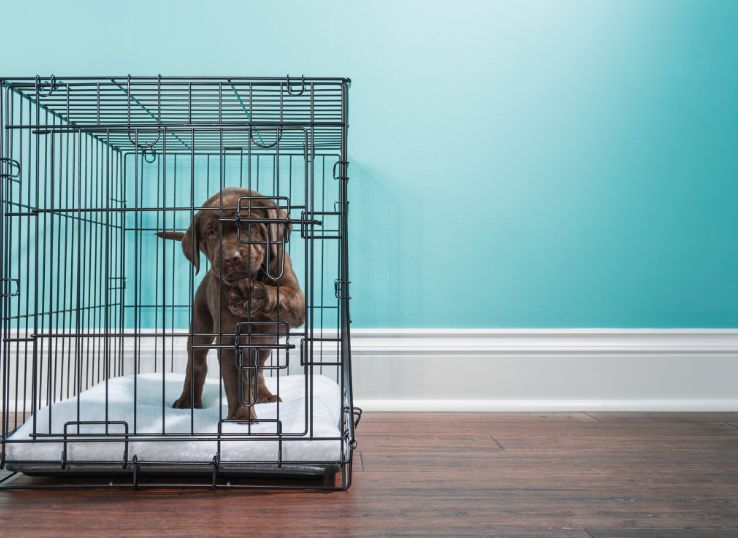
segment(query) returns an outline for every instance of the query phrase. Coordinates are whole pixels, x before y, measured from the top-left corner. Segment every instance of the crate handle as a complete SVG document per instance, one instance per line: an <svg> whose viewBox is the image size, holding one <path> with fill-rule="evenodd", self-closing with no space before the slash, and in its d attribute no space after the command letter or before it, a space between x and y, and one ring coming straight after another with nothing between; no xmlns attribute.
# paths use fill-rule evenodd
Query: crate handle
<svg viewBox="0 0 738 538"><path fill-rule="evenodd" d="M20 182L19 178L21 171L21 167L20 163L16 160L11 158L7 158L3 157L5 158L0 158L0 163L5 163L7 168L10 169L8 172L0 174L0 176L8 179L12 181ZM11 171L15 168L15 172Z"/></svg>
<svg viewBox="0 0 738 538"><path fill-rule="evenodd" d="M301 76L301 86L299 92L292 92L292 85L293 83L289 74L287 76L286 89L287 93L292 96L299 96L303 94L306 88L305 79L304 75Z"/></svg>
<svg viewBox="0 0 738 538"><path fill-rule="evenodd" d="M156 150L151 146L146 146L141 148L143 158L145 162L150 164L155 162L157 157ZM148 158L147 155L151 155L151 159Z"/></svg>
<svg viewBox="0 0 738 538"><path fill-rule="evenodd" d="M43 86L44 88L44 83L41 82L41 77L38 75L36 75L36 87L35 85L36 92L39 97L48 97L58 88L58 84L56 80L55 75L51 75L49 85L48 83L49 88L47 92L42 91Z"/></svg>
<svg viewBox="0 0 738 538"><path fill-rule="evenodd" d="M361 408L354 406L352 412L354 419L354 428L355 428L359 425L362 415L363 411L362 408Z"/></svg>
<svg viewBox="0 0 738 538"><path fill-rule="evenodd" d="M339 165L343 165L347 168L349 164L349 162L347 161L343 161L339 160L334 163L333 168L332 174L334 180L338 180L342 178L343 176L338 175L337 172L337 168Z"/></svg>
<svg viewBox="0 0 738 538"><path fill-rule="evenodd" d="M0 297L6 298L9 297L14 297L19 295L20 285L19 278L2 278L0 281L4 283L4 285L0 293ZM11 285L15 283L15 290L11 292Z"/></svg>
<svg viewBox="0 0 738 538"><path fill-rule="evenodd" d="M257 130L253 128L249 130L249 136L251 140L254 144L260 148L265 149L270 149L275 147L280 141L283 135L282 129L278 128L276 129L277 135L275 140L270 144L264 144L258 141L254 137L254 131L256 131L259 139L261 139L261 134Z"/></svg>

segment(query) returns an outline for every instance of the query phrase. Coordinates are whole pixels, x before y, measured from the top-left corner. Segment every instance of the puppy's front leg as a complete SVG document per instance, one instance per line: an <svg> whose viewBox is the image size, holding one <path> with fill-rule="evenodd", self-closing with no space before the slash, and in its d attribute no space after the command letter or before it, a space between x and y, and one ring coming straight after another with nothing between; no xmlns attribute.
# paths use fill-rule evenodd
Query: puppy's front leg
<svg viewBox="0 0 738 538"><path fill-rule="evenodd" d="M292 328L302 325L305 319L305 303L304 296L297 283L296 278L290 278L291 273L291 267L289 273L285 271L285 278L280 279L279 286L270 285L256 280L251 283L251 294L261 308L252 312L257 319L272 321L280 320L285 322ZM272 394L266 384L262 368L271 354L271 350L266 349L259 351L259 369L257 383L257 402L270 402L281 401L280 396ZM284 336L284 328L275 323L273 327L274 343L278 343L278 336Z"/></svg>
<svg viewBox="0 0 738 538"><path fill-rule="evenodd" d="M258 362L259 366L257 380L257 403L269 403L278 401L282 401L281 397L272 393L266 384L263 371L263 367L271 354L271 349L262 349L258 351Z"/></svg>
<svg viewBox="0 0 738 538"><path fill-rule="evenodd" d="M255 383L251 383L249 373L253 369L248 369L243 374L238 367L235 345L235 339L231 337L223 337L222 342L228 349L219 349L220 368L228 404L228 419L243 420L253 420L257 418L253 405L254 401ZM249 350L243 350L245 365L251 366L252 361L248 361ZM239 376L242 376L241 383L241 389L239 393Z"/></svg>

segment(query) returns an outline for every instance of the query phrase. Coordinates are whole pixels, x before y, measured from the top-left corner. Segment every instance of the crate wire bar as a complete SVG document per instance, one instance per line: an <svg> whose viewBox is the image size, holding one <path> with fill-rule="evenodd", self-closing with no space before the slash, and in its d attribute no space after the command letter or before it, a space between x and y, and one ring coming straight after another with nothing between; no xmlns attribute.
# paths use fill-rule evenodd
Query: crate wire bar
<svg viewBox="0 0 738 538"><path fill-rule="evenodd" d="M202 487L302 487L345 490L351 483L355 430L362 412L352 404L348 247L348 79L299 77L38 77L0 78L0 268L2 439L0 487L139 487L168 485ZM187 336L207 336L191 331L190 318L194 293L209 266L196 275L177 242L158 239L156 231L185 231L206 200L227 186L253 189L285 211L293 233L280 246L289 253L305 297L305 324L295 329L278 320L275 345L251 344L251 337L267 330L255 321L239 322L235 334L214 333L215 343L200 346L208 349L209 379L217 397L218 417L207 429L198 424L198 411L191 409L186 430L166 431L173 395L166 387L185 372ZM229 336L234 338L237 355L266 347L272 352L262 371L276 396L288 381L299 380L300 431L285 431L284 404L276 403L276 416L247 421L245 430L229 431L217 356ZM316 390L328 378L336 387L336 435L327 436L316 431ZM142 443L216 447L207 459L141 458ZM256 460L229 459L222 448L232 444L271 443L275 456ZM288 459L290 445L305 443L335 443L334 457ZM115 419L113 405L122 379L133 386L132 421ZM116 446L117 456L74 460L71 443ZM17 445L63 447L49 460L10 458ZM142 427L139 404L158 395L156 432ZM105 416L86 420L89 391L100 394ZM51 420L61 404L75 406L75 419L60 425ZM26 483L18 473L54 475L54 481ZM32 433L24 438L12 437L22 425Z"/></svg>

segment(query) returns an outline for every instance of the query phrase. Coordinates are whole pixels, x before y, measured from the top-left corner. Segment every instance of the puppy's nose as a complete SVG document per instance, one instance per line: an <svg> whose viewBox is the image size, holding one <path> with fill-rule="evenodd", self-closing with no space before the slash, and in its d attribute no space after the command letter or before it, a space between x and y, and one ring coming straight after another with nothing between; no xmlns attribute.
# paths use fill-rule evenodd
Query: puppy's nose
<svg viewBox="0 0 738 538"><path fill-rule="evenodd" d="M234 265L240 262L241 258L240 252L236 250L230 251L225 253L223 259L224 264L229 265Z"/></svg>

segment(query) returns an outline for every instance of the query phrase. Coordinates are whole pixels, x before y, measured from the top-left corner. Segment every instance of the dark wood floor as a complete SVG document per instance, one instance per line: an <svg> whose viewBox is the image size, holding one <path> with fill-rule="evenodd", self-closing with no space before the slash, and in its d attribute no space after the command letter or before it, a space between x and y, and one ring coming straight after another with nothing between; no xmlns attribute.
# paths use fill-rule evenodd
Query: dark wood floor
<svg viewBox="0 0 738 538"><path fill-rule="evenodd" d="M365 413L359 428L359 450L352 489L345 492L317 493L313 492L162 490L9 491L0 493L0 536L129 536L133 535L186 536L350 535L355 536L417 535L465 535L622 538L738 536L738 413L665 414L581 413L559 414L451 414Z"/></svg>

